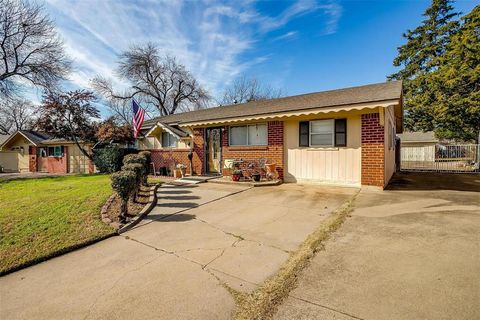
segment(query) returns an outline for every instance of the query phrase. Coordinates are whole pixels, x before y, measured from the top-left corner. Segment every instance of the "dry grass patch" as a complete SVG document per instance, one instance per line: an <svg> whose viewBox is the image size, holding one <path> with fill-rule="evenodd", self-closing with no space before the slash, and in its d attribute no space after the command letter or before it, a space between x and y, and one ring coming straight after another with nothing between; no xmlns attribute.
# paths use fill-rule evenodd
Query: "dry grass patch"
<svg viewBox="0 0 480 320"><path fill-rule="evenodd" d="M356 195L350 200L333 213L330 217L326 219L318 229L308 236L306 240L300 245L299 249L291 254L289 258L276 275L266 281L254 291L251 294L239 292L233 289L228 288L230 292L236 301L237 306L235 311L234 318L238 320L267 319L272 319L278 305L285 299L296 284L298 275L307 265L316 252L323 249L323 242L329 238L332 233L338 229L352 210L352 205Z"/></svg>

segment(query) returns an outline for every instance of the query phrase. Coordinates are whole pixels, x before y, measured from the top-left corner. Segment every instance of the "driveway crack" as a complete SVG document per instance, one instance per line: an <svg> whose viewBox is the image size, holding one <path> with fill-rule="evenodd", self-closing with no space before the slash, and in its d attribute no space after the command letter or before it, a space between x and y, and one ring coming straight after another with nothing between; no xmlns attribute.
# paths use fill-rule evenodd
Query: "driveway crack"
<svg viewBox="0 0 480 320"><path fill-rule="evenodd" d="M302 301L322 308L327 309L334 312L339 313L343 315L347 316L353 319L362 320L366 320L365 318L361 318L359 317L343 311L327 306L314 302L301 298L290 295L290 297L294 298L294 299Z"/></svg>
<svg viewBox="0 0 480 320"><path fill-rule="evenodd" d="M138 271L156 260L162 256L163 255L159 255L154 258L135 268L127 271L120 275L109 288L103 291L95 300L90 306L88 310L88 312L83 319L85 320L86 319L90 316L93 309L103 296L105 295L116 287L119 282L124 279L127 274Z"/></svg>

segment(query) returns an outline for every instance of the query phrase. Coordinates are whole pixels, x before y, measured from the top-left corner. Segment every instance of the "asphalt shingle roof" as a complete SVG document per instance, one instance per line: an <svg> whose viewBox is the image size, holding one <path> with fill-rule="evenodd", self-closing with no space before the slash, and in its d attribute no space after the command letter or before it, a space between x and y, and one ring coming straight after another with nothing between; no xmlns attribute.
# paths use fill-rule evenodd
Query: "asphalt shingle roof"
<svg viewBox="0 0 480 320"><path fill-rule="evenodd" d="M363 103L400 99L402 92L402 81L390 81L388 82L380 83L348 88L305 94L274 99L255 101L239 104L209 108L200 110L170 115L145 121L143 126L145 130L159 121L165 124L194 122L248 116L304 110L308 109L339 106Z"/></svg>

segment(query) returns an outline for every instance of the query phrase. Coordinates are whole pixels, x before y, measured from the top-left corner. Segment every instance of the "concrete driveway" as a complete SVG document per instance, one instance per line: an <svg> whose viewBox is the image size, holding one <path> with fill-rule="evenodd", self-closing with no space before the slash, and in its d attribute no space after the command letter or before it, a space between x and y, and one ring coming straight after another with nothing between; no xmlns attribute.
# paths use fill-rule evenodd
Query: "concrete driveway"
<svg viewBox="0 0 480 320"><path fill-rule="evenodd" d="M287 184L276 187L266 187L250 189L233 185L222 185L207 183L202 185L167 187L159 188L160 201L149 217L134 229L122 235L0 278L0 318L5 319L229 319L234 307L234 301L227 287L248 292L276 272L289 255L328 215L356 193L357 189L308 186Z"/></svg>
<svg viewBox="0 0 480 320"><path fill-rule="evenodd" d="M278 310L275 319L479 319L480 312L480 175L443 175L426 173L422 174L403 174L396 177L387 191L381 192L362 191L357 197L353 214L327 244L325 250L318 253L301 277L297 287Z"/></svg>

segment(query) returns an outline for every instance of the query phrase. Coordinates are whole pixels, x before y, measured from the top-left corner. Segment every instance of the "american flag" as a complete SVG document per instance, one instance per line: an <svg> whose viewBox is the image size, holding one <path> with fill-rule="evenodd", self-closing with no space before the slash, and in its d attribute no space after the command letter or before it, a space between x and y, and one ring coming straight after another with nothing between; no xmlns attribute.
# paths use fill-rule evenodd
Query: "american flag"
<svg viewBox="0 0 480 320"><path fill-rule="evenodd" d="M132 100L133 116L133 128L134 138L137 138L139 134L144 121L145 114L145 110L138 105L135 100Z"/></svg>

